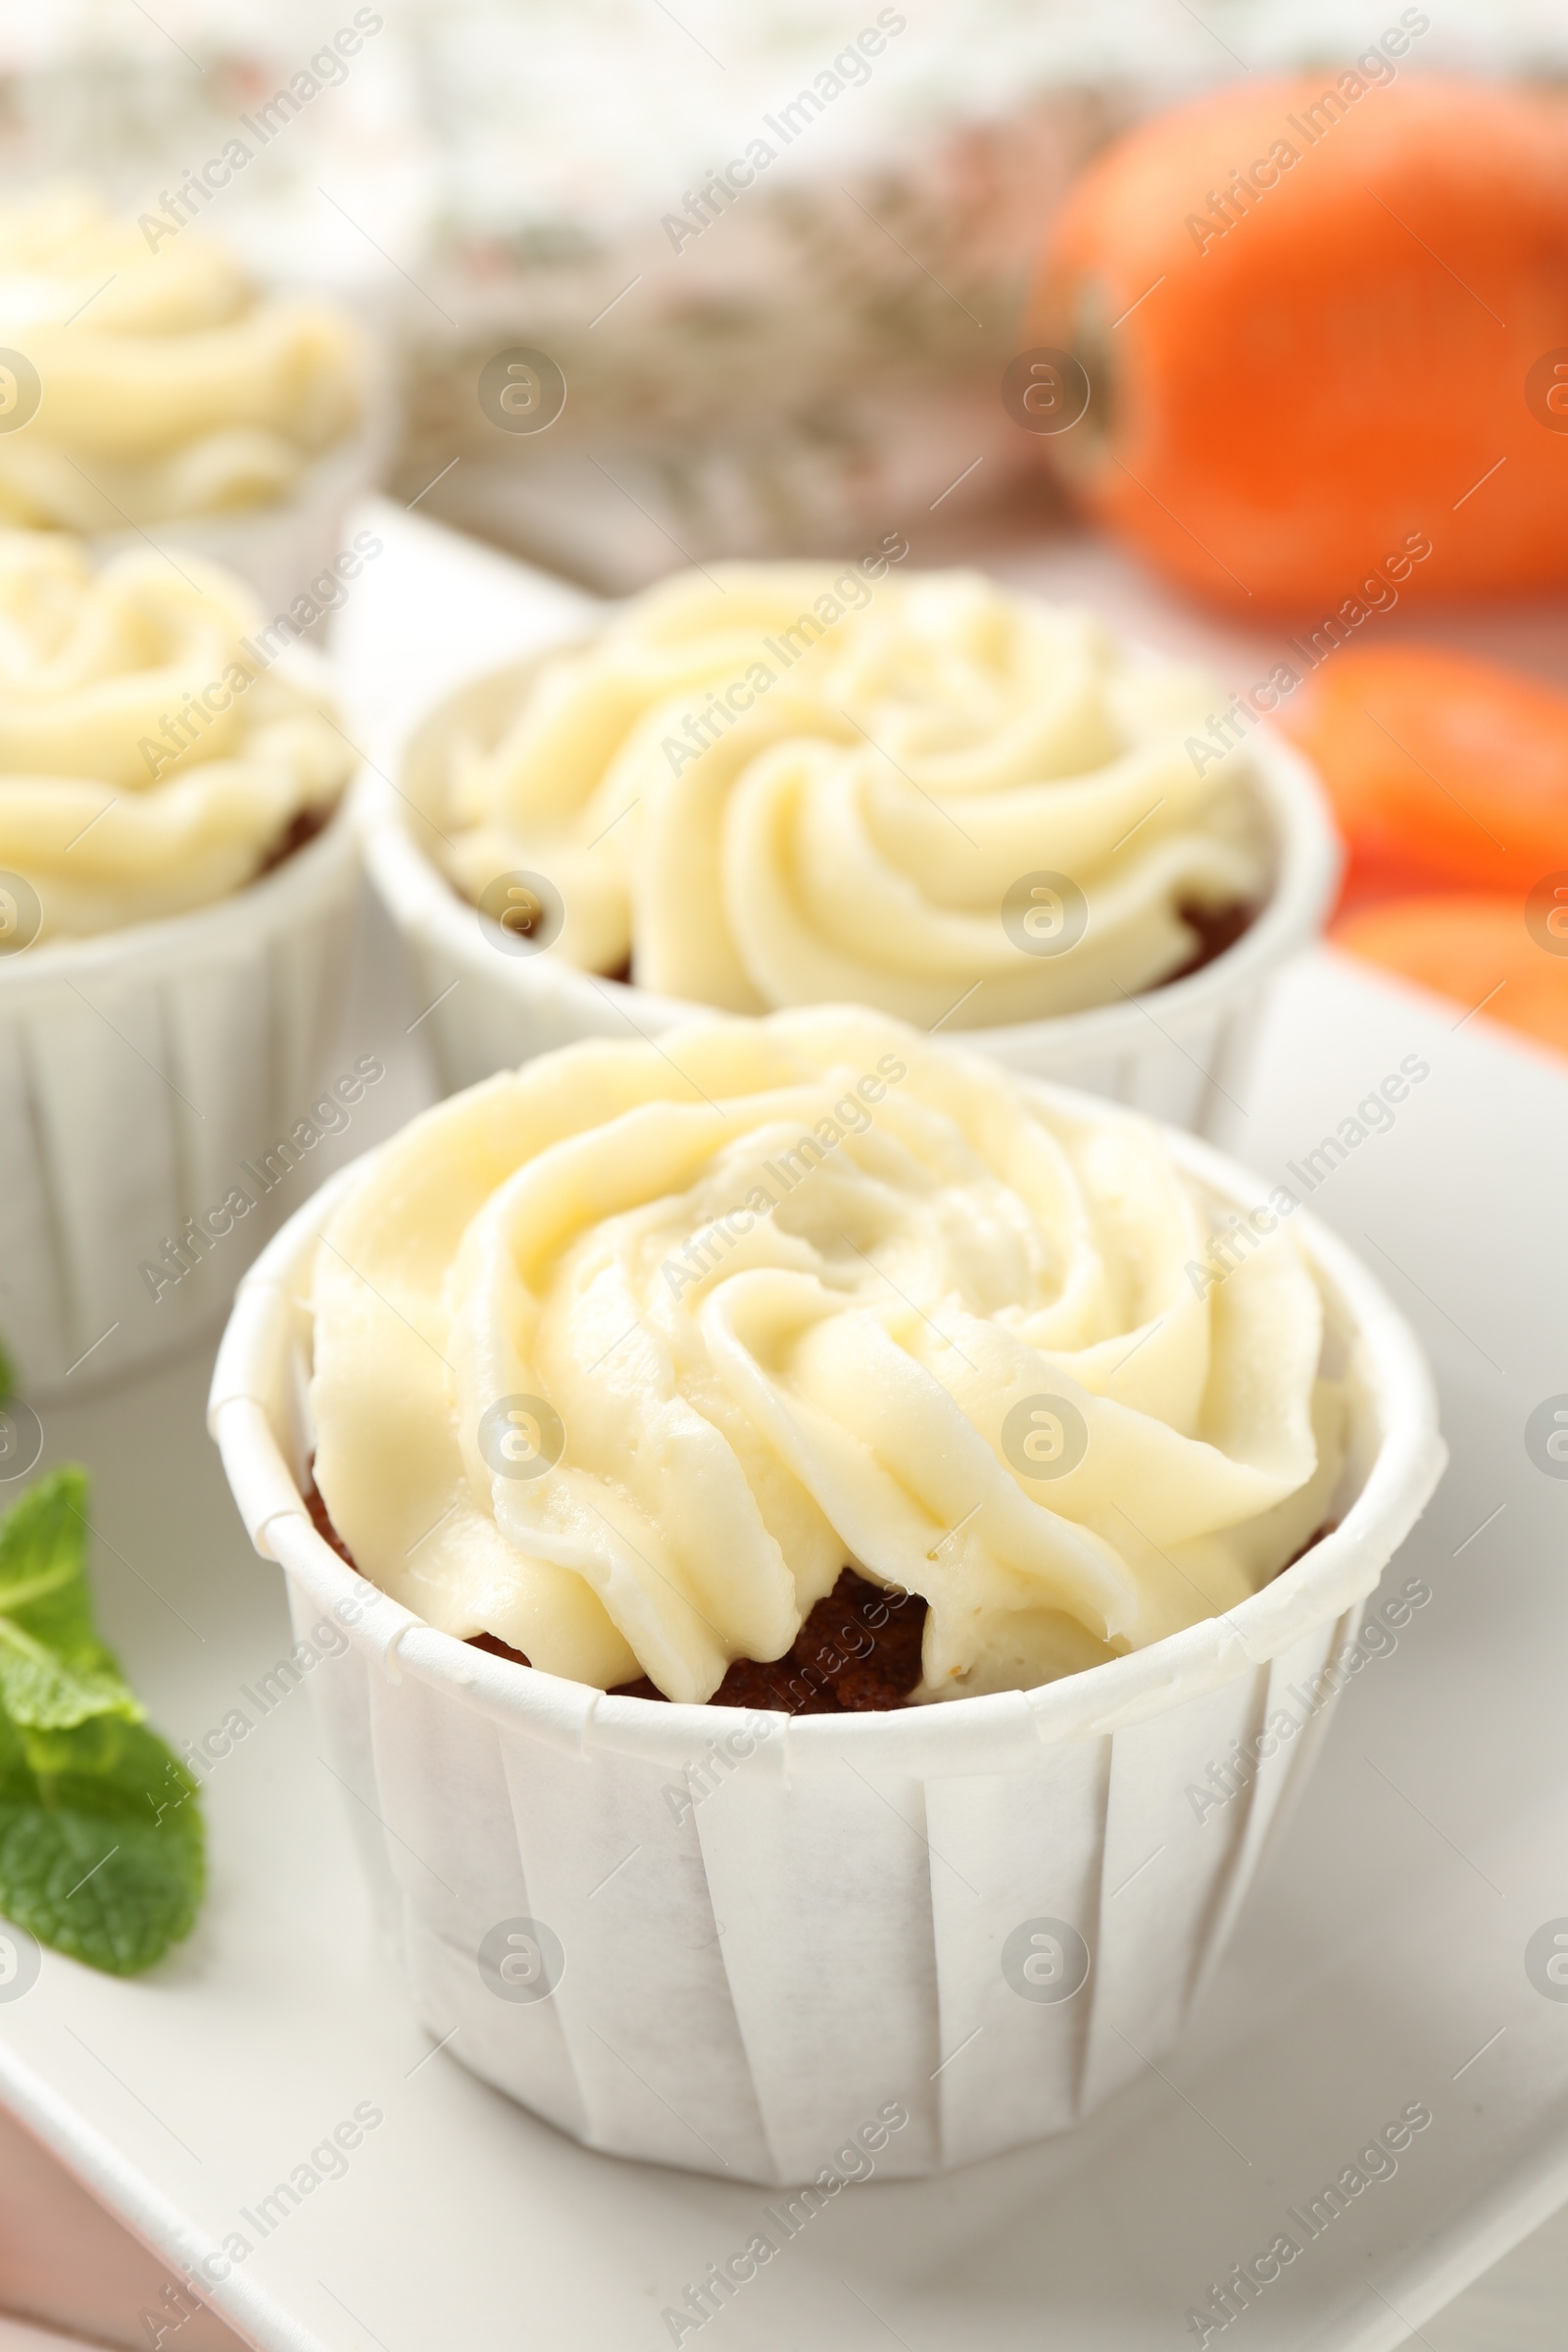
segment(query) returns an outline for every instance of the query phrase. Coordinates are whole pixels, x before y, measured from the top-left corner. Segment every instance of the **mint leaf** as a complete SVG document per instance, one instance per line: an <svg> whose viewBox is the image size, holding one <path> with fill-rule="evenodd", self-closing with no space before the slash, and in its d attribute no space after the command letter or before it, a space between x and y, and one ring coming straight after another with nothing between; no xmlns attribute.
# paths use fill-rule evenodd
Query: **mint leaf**
<svg viewBox="0 0 1568 2352"><path fill-rule="evenodd" d="M87 1478L81 1469L68 1465L46 1476L21 1497L0 1527L0 1706L18 1725L68 1728L109 1711L139 1721L143 1713L111 1652L96 1636L85 1573Z"/></svg>
<svg viewBox="0 0 1568 2352"><path fill-rule="evenodd" d="M132 1975L152 1965L194 1925L205 1882L204 1836L194 1782L164 1742L143 1726L109 1719L114 1760L107 1758L97 1724L73 1734L47 1734L49 1770L35 1770L21 1736L11 1733L9 1759L0 1763L0 1909L43 1942L104 1972ZM92 1743L75 1770L66 1749L85 1732Z"/></svg>
<svg viewBox="0 0 1568 2352"><path fill-rule="evenodd" d="M85 1574L87 1475L70 1465L52 1472L24 1494L0 1527L0 1911L52 1946L105 1971L128 1976L151 1965L193 1925L205 1884L205 1838L195 1780L143 1720L141 1707L96 1631Z"/></svg>

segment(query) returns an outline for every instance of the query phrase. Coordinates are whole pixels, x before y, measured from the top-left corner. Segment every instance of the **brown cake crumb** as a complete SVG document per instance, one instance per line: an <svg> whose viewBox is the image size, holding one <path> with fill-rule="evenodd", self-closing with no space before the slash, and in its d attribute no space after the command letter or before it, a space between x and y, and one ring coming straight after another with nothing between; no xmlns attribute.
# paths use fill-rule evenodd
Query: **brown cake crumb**
<svg viewBox="0 0 1568 2352"><path fill-rule="evenodd" d="M314 1453L307 1464L303 1498L315 1529L339 1557L357 1574L361 1574L348 1548L332 1522L324 1500L314 1481ZM525 1667L532 1663L525 1655L492 1634L486 1632L467 1638L467 1644Z"/></svg>
<svg viewBox="0 0 1568 2352"><path fill-rule="evenodd" d="M813 1606L790 1649L775 1661L733 1660L709 1704L802 1715L885 1710L903 1705L920 1681L922 1641L927 1605L922 1596L881 1588L846 1565L832 1592ZM303 1496L315 1529L350 1568L361 1573L333 1524L314 1478L314 1454L308 1463ZM519 1666L531 1667L527 1656L489 1632L467 1637L467 1644ZM615 1687L608 1694L667 1703L665 1694L646 1676ZM1296 1564L1337 1528L1338 1521L1321 1524L1277 1574Z"/></svg>
<svg viewBox="0 0 1568 2352"><path fill-rule="evenodd" d="M733 1660L709 1704L808 1714L871 1711L901 1706L919 1682L926 1603L919 1595L886 1591L846 1566L831 1594L814 1604L790 1650L774 1661ZM613 1694L661 1699L665 1695L645 1678L618 1688Z"/></svg>
<svg viewBox="0 0 1568 2352"><path fill-rule="evenodd" d="M531 1662L525 1654L514 1648L492 1634L485 1632L466 1639L466 1644L475 1647L523 1667L529 1667Z"/></svg>
<svg viewBox="0 0 1568 2352"><path fill-rule="evenodd" d="M1177 911L1184 924L1198 935L1199 944L1188 959L1156 985L1166 987L1199 971L1229 950L1250 927L1260 910L1258 904L1243 901L1216 907L1207 906L1193 899L1178 901Z"/></svg>
<svg viewBox="0 0 1568 2352"><path fill-rule="evenodd" d="M303 1492L303 1497L314 1527L339 1558L357 1574L361 1573L347 1546L333 1525L325 1503L315 1482L314 1475L315 1456L313 1452L306 1466L306 1480Z"/></svg>
<svg viewBox="0 0 1568 2352"><path fill-rule="evenodd" d="M1262 909L1259 902L1239 901L1215 907L1189 897L1178 902L1176 910L1183 923L1197 935L1198 944L1185 961L1154 985L1162 988L1198 972L1226 952L1250 929ZM632 985L633 960L629 955L619 965L599 975L623 984Z"/></svg>
<svg viewBox="0 0 1568 2352"><path fill-rule="evenodd" d="M1323 1522L1298 1550L1275 1574L1282 1575L1303 1557L1327 1537L1336 1531L1339 1522Z"/></svg>
<svg viewBox="0 0 1568 2352"><path fill-rule="evenodd" d="M814 1605L790 1650L775 1661L733 1660L710 1704L800 1714L871 1711L901 1706L920 1680L925 1602L916 1595L889 1592L846 1567L832 1593ZM530 1661L496 1636L484 1633L468 1638L468 1644L526 1667ZM664 1693L646 1676L613 1688L610 1694L667 1703Z"/></svg>
<svg viewBox="0 0 1568 2352"><path fill-rule="evenodd" d="M808 1714L868 1711L902 1706L919 1681L926 1601L914 1594L886 1591L846 1566L831 1594L814 1604L790 1650L775 1661L733 1660L709 1704ZM307 1466L304 1498L314 1526L343 1561L360 1574L314 1481L314 1454ZM527 1668L529 1658L490 1632L466 1638L468 1645ZM610 1694L667 1703L665 1694L646 1676L614 1688Z"/></svg>
<svg viewBox="0 0 1568 2352"><path fill-rule="evenodd" d="M297 811L257 869L252 880L258 880L275 869L302 849L324 829L334 811L335 804L326 807L303 808Z"/></svg>

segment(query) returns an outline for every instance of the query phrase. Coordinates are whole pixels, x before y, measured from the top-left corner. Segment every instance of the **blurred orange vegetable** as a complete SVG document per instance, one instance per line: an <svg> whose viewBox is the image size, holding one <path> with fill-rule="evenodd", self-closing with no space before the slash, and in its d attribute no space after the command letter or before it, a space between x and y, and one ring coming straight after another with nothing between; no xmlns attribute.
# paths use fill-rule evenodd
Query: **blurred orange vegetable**
<svg viewBox="0 0 1568 2352"><path fill-rule="evenodd" d="M1544 873L1568 867L1568 694L1507 668L1432 646L1345 647L1313 673L1298 702L1283 705L1278 718L1318 767L1349 849L1346 898L1352 905L1377 896L1446 888L1514 893L1514 908Z"/></svg>
<svg viewBox="0 0 1568 2352"><path fill-rule="evenodd" d="M1527 925L1522 900L1514 896L1448 895L1400 899L1343 917L1330 934L1335 944L1454 1003L1462 1008L1508 1025L1568 1055L1568 956L1544 946Z"/></svg>
<svg viewBox="0 0 1568 2352"><path fill-rule="evenodd" d="M1568 104L1561 95L1412 74L1429 17L1407 7L1378 44L1342 71L1230 88L1139 126L1095 162L1072 190L1051 237L1024 343L1072 353L1090 378L1088 413L1042 441L1093 513L1182 583L1250 613L1270 609L1318 618L1359 602L1530 590L1568 579Z"/></svg>

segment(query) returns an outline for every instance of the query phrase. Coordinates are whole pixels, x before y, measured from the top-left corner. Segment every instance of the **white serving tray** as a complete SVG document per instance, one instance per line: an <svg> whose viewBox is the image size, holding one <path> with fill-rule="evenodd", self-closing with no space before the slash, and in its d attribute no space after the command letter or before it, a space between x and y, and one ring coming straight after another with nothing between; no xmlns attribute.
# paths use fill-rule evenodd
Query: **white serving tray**
<svg viewBox="0 0 1568 2352"><path fill-rule="evenodd" d="M1180 2052L1073 2135L931 2181L851 2187L699 2333L742 2352L803 2347L1136 2352L1195 2342L1184 2316L1411 2102L1433 2111L1391 2178L1361 2191L1225 2334L1264 2352L1380 2352L1400 2342L1568 2197L1568 2008L1534 1989L1523 1957L1533 1931L1568 1911L1568 1756L1558 1732L1568 1657L1568 1482L1543 1476L1524 1450L1526 1415L1567 1386L1567 1071L1491 1029L1323 953L1301 963L1276 995L1260 1072L1227 1146L1275 1180L1409 1054L1431 1064L1390 1132L1368 1138L1311 1200L1365 1253L1423 1333L1439 1371L1453 1468L1390 1581L1423 1576L1433 1596L1349 1688L1320 1766ZM176 2270L240 2230L251 2249L210 2298L239 2331L270 2352L512 2352L522 2343L619 2352L672 2341L662 2312L754 2233L765 2192L592 2156L481 2085L413 2024L372 1944L340 1790L320 1764L303 1690L262 1718L210 1782L214 1886L197 1935L148 1981L122 1984L47 1954L36 1984L0 2010L0 2098ZM204 1348L125 1390L50 1413L44 1458L82 1457L95 1468L95 1569L108 1627L163 1729L181 1740L218 1726L289 1645L279 1578L250 1554L201 1421L211 1355ZM397 655L402 666L489 659L503 598L490 558L463 614L453 610L469 560L440 533L400 525L377 593L418 600ZM393 965L369 966L344 1043L398 1058L386 1115L418 1099L416 1013ZM348 2162L265 2236L245 2216L363 2101L384 2115Z"/></svg>

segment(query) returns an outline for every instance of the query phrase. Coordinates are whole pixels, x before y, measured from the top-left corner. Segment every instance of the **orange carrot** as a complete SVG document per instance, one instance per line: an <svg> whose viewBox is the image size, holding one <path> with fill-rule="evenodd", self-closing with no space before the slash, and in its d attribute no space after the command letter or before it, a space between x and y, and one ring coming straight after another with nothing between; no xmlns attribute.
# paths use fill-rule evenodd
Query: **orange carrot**
<svg viewBox="0 0 1568 2352"><path fill-rule="evenodd" d="M1568 578L1568 105L1560 95L1416 74L1427 15L1408 7L1379 45L1340 72L1326 67L1303 78L1234 86L1137 127L1089 167L1054 225L1024 344L1070 351L1086 368L1093 392L1083 420L1040 440L1096 515L1183 584L1249 612L1334 613L1367 578L1396 577L1405 598L1522 592Z"/></svg>
<svg viewBox="0 0 1568 2352"><path fill-rule="evenodd" d="M1568 696L1534 678L1437 647L1408 644L1341 650L1322 664L1297 702L1282 706L1280 718L1320 771L1350 852L1348 888L1351 901L1389 892L1458 889L1524 894L1548 872L1568 867Z"/></svg>
<svg viewBox="0 0 1568 2352"><path fill-rule="evenodd" d="M1446 895L1402 899L1342 918L1329 933L1334 944L1455 1004L1467 1011L1480 1007L1480 1018L1498 1021L1564 1054L1568 1054L1568 956L1542 942L1539 918L1534 932L1526 922L1523 902L1516 896Z"/></svg>

